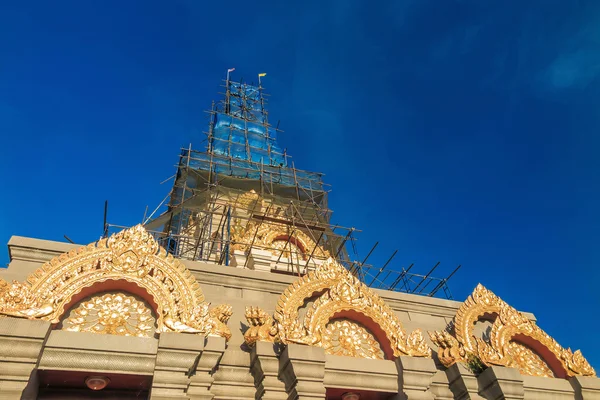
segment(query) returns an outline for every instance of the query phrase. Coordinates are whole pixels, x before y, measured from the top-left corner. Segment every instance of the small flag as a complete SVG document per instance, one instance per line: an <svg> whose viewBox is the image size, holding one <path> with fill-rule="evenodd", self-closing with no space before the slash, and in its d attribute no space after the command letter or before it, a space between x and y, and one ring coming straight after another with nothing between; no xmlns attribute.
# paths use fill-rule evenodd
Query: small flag
<svg viewBox="0 0 600 400"><path fill-rule="evenodd" d="M227 70L228 73L231 72L235 71L235 68L232 68Z"/></svg>
<svg viewBox="0 0 600 400"><path fill-rule="evenodd" d="M267 75L266 73L260 73L259 72L258 77L263 77Z"/></svg>

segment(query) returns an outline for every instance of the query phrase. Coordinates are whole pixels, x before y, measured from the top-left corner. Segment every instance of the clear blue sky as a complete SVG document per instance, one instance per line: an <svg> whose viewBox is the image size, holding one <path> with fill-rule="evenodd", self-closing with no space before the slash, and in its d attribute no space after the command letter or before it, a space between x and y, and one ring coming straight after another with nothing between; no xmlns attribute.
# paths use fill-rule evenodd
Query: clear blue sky
<svg viewBox="0 0 600 400"><path fill-rule="evenodd" d="M456 299L463 300L480 281L518 309L535 312L539 325L566 347L580 348L595 367L600 369L600 349L596 346L598 333L600 234L599 136L600 120L600 1L378 1L376 7L360 1L244 2L159 1L75 1L3 2L0 6L0 164L3 191L0 200L0 243L14 234L63 241L63 234L84 245L97 239L101 233L104 199L110 201L109 222L128 226L140 222L146 206L155 207L169 191L169 184L158 184L173 174L180 146L199 145L207 125L204 111L216 97L227 67L236 67L235 77L253 80L258 72L268 72L264 83L271 95L271 120L279 119L285 132L280 140L299 168L324 172L333 189L330 199L334 222L362 229L358 246L364 256L376 240L382 242L370 260L380 264L397 248L396 267L414 262L421 272L440 260L442 276L460 263L463 267L450 284ZM1 252L0 261L8 262L7 251Z"/></svg>

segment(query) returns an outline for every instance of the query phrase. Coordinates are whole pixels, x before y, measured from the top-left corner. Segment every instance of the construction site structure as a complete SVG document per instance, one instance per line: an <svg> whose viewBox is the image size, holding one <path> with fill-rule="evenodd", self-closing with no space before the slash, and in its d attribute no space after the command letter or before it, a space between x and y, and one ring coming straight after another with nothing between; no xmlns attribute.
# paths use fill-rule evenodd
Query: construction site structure
<svg viewBox="0 0 600 400"><path fill-rule="evenodd" d="M226 266L303 275L329 258L334 258L367 284L379 288L433 296L439 293L448 298L452 297L446 282L452 275L442 279L430 276L439 263L426 274L416 274L409 268L387 268L395 253L382 268L366 263L377 244L361 262L355 246L357 229L332 224L328 200L329 186L324 183L322 173L298 169L287 152L278 145L277 138L282 131L271 123L267 109L267 96L261 83L257 85L232 81L228 78L223 84L224 94L222 100L212 103L203 151L194 150L191 145L181 150L172 189L164 200L144 222L144 226L167 251L177 258L212 262ZM123 226L105 224L105 235Z"/></svg>

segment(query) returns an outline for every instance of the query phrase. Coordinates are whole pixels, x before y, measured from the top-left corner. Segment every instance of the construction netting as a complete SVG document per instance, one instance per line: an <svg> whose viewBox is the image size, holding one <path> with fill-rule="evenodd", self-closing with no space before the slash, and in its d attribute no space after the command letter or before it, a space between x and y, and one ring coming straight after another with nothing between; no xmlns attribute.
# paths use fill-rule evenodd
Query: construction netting
<svg viewBox="0 0 600 400"><path fill-rule="evenodd" d="M179 167L211 172L217 175L249 179L263 182L266 184L280 185L293 187L297 185L301 188L314 191L324 191L322 178L322 174L318 173L300 170L282 166L266 165L260 162L256 162L251 160L246 160L225 156L220 156L212 153L184 149L181 154ZM194 186L193 182L188 182L188 185Z"/></svg>
<svg viewBox="0 0 600 400"><path fill-rule="evenodd" d="M261 89L255 86L236 82L228 82L229 104L229 109L225 111L232 115L249 121L253 121L262 124L268 123L266 111L264 105L264 99L261 92Z"/></svg>
<svg viewBox="0 0 600 400"><path fill-rule="evenodd" d="M232 158L236 160L244 160L267 165L283 167L287 167L287 158L277 144L277 130L269 126L263 98L259 88L250 85L231 82L228 87L229 88L224 110L213 113L211 124L211 133L209 137L210 149L214 154Z"/></svg>
<svg viewBox="0 0 600 400"><path fill-rule="evenodd" d="M267 165L280 166L287 166L287 159L277 144L276 139L276 131L264 125L246 120L227 114L216 112L213 118L213 131L210 140L211 149L215 154L240 160L246 160Z"/></svg>
<svg viewBox="0 0 600 400"><path fill-rule="evenodd" d="M269 185L296 186L309 191L324 191L321 174L290 168L287 155L282 151L277 142L277 130L269 125L265 102L261 88L244 83L228 82L226 98L220 106L212 110L208 140L208 148L206 152L183 150L180 160L179 167L211 172L211 174L259 181ZM194 187L194 182L188 182L188 187Z"/></svg>

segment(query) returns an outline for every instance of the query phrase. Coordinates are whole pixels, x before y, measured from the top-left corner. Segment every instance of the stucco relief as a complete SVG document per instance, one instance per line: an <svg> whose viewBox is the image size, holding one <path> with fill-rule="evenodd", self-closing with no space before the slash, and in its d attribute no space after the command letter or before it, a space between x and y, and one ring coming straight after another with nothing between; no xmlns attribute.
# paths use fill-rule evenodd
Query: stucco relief
<svg viewBox="0 0 600 400"><path fill-rule="evenodd" d="M376 341L388 358L406 355L421 357L430 357L431 351L419 329L407 335L395 313L384 303L382 299L332 258L296 281L287 288L278 300L273 317L255 307L247 308L246 315L251 328L246 332L246 341L250 346L257 340L277 341L284 344L295 343L322 347L332 353L340 350L335 341L349 332L353 333L349 339L357 346L367 348L372 345L371 338ZM362 357L368 354L370 358L377 358L380 354L374 350L368 352L356 351L353 356ZM353 322L353 326L333 325L329 322L342 318ZM371 332L365 337L357 333L362 325L369 325ZM300 317L299 312L309 298L312 302L304 317Z"/></svg>
<svg viewBox="0 0 600 400"><path fill-rule="evenodd" d="M561 346L535 323L480 284L460 307L451 326L445 331L429 332L430 338L438 347L438 358L446 367L458 362L467 362L474 357L487 366L497 365L517 368L522 374L535 376L568 378L576 375L595 376L595 372L579 350L574 352ZM493 319L489 334L485 339L474 334L474 325L482 318Z"/></svg>
<svg viewBox="0 0 600 400"><path fill-rule="evenodd" d="M329 252L315 242L313 238L302 230L282 222L253 220L246 221L239 218L233 218L231 234L232 250L247 250L251 247L268 249L272 254L277 256L283 251L283 256L287 258L294 257L305 260L311 253L315 258L324 259L330 257ZM286 217L270 211L270 207L265 208L262 198L252 189L238 198L237 205L252 215L256 215L261 218L268 217L283 221L288 221Z"/></svg>
<svg viewBox="0 0 600 400"><path fill-rule="evenodd" d="M231 306L223 305L209 309L199 285L186 267L165 251L142 226L138 225L86 246L78 248L54 258L30 275L24 283L17 282L9 283L0 278L0 315L46 320L56 324L65 311L81 295L89 291L105 291L107 287L123 286L147 295L147 301L156 308L157 322L157 332L170 331L222 336L228 338L232 335L226 324L231 314Z"/></svg>

